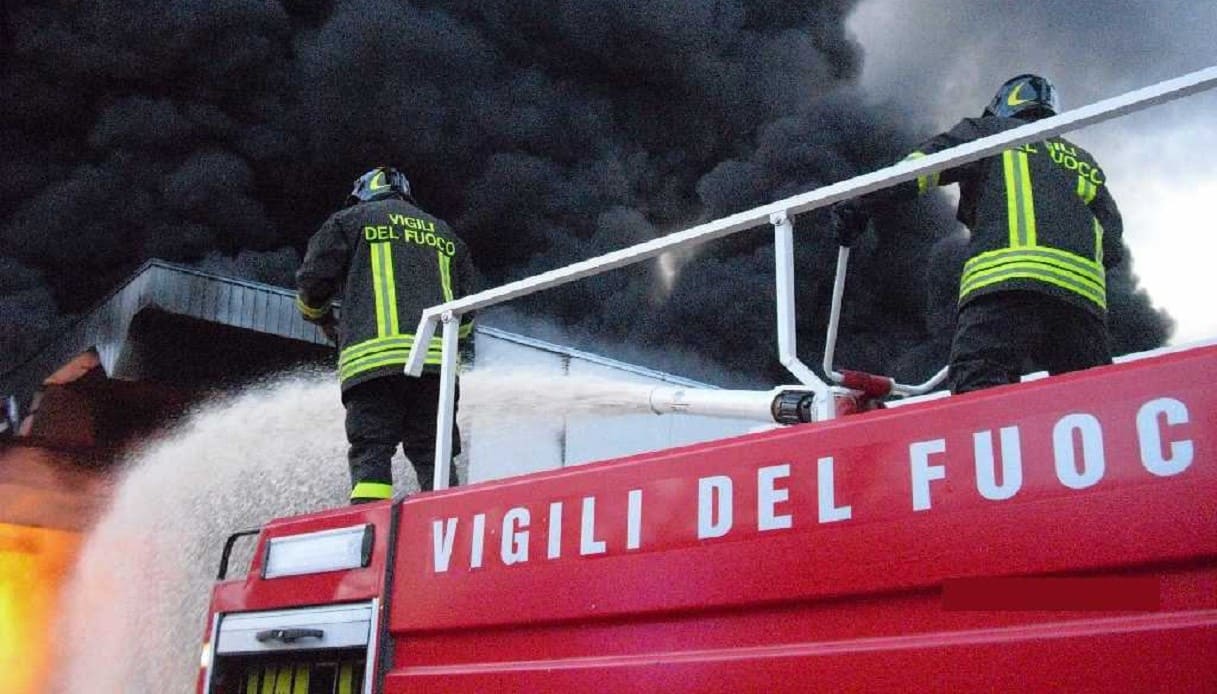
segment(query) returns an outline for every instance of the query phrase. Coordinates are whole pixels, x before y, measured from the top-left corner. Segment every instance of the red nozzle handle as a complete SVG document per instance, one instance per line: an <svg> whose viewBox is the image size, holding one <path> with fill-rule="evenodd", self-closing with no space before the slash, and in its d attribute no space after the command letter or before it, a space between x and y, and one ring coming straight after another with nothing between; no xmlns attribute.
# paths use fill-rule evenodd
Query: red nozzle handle
<svg viewBox="0 0 1217 694"><path fill-rule="evenodd" d="M858 371L844 370L842 374L842 385L848 388L860 391L872 398L882 397L890 394L893 384L892 379Z"/></svg>

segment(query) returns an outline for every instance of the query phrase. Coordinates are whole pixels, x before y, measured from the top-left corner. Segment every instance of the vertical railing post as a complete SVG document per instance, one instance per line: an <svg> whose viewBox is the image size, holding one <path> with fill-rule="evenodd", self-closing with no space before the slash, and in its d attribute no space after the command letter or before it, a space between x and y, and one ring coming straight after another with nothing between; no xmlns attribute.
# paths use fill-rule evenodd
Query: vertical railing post
<svg viewBox="0 0 1217 694"><path fill-rule="evenodd" d="M778 351L779 355L794 354L796 340L795 335L796 321L794 290L793 243L792 225L785 211L770 216L770 221L774 228L775 278L775 289Z"/></svg>
<svg viewBox="0 0 1217 694"><path fill-rule="evenodd" d="M774 227L775 239L775 293L777 317L777 335L779 362L803 385L813 386L817 393L827 393L828 385L798 359L796 331L797 323L794 292L793 230L791 221L786 211L771 214L770 221Z"/></svg>
<svg viewBox="0 0 1217 694"><path fill-rule="evenodd" d="M452 455L452 431L455 418L455 391L460 317L447 310L441 317L443 325L439 400L436 427L434 490L448 489L450 483L449 472Z"/></svg>

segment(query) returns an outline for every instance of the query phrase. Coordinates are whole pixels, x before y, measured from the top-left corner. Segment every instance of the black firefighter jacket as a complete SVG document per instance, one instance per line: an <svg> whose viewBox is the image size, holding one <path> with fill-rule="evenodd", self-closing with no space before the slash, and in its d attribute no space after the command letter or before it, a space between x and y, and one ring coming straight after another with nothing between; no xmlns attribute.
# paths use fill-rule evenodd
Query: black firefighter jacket
<svg viewBox="0 0 1217 694"><path fill-rule="evenodd" d="M342 289L339 329L339 373L343 390L376 377L401 373L415 338L413 334L424 309L473 292L474 270L468 249L445 222L399 197L355 204L332 215L311 239L303 262L297 273L297 306L307 321L322 322L330 319L330 300ZM435 373L440 363L442 340L437 332L428 345L425 371ZM470 337L473 325L472 313L463 315L458 333L463 342Z"/></svg>
<svg viewBox="0 0 1217 694"><path fill-rule="evenodd" d="M1062 138L1058 137L1025 145L977 161L902 184L880 193L881 199L912 197L941 184L960 183L960 197L957 218L971 230L969 253L960 279L959 306L982 295L1003 290L1030 290L1051 295L1104 317L1107 308L1105 270L1122 261L1122 218L1107 188L1104 173L1088 152ZM917 158L1025 124L1019 119L988 116L963 120L947 132L928 140L907 158Z"/></svg>

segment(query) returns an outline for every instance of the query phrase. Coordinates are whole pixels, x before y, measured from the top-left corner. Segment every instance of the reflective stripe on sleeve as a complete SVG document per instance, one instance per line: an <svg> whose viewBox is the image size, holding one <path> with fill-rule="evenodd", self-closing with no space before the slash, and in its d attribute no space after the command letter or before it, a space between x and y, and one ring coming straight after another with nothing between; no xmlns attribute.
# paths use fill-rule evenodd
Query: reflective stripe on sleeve
<svg viewBox="0 0 1217 694"><path fill-rule="evenodd" d="M919 194L923 194L931 188L938 186L940 181L940 172L935 172L917 178L918 188ZM905 157L905 161L913 160L925 157L925 153L916 150Z"/></svg>
<svg viewBox="0 0 1217 694"><path fill-rule="evenodd" d="M1079 176L1078 179L1077 193L1078 197L1082 199L1084 203L1088 205L1093 201L1097 194L1098 186L1085 176Z"/></svg>
<svg viewBox="0 0 1217 694"><path fill-rule="evenodd" d="M301 296L297 294L295 300L295 304L300 313L305 317L309 319L316 319L322 317L330 311L330 306L327 304L320 307L313 307L304 302Z"/></svg>

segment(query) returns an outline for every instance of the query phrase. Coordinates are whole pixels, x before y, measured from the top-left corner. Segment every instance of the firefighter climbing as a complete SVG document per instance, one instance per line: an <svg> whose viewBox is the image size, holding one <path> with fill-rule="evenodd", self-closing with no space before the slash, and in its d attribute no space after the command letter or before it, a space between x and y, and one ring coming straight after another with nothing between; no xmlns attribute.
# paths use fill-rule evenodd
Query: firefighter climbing
<svg viewBox="0 0 1217 694"><path fill-rule="evenodd" d="M307 253L297 275L297 307L306 319L319 325L339 348L338 367L346 416L352 486L351 503L392 498L391 458L399 442L415 469L423 491L433 487L435 422L438 399L441 340L435 337L429 345L423 377L413 380L402 373L415 336L405 331L425 308L471 293L474 271L469 250L448 224L418 207L405 174L391 167L377 167L357 179L343 209L330 216L309 242ZM472 333L472 314L463 315L459 334L464 339ZM341 293L341 314L336 318L330 302ZM459 439L454 425L454 456L459 452ZM449 479L455 484L455 468L450 466Z"/></svg>
<svg viewBox="0 0 1217 694"><path fill-rule="evenodd" d="M1042 367L1055 374L1111 363L1107 318L1106 271L1122 260L1122 219L1099 166L1088 152L1061 137L1053 137L906 183L833 207L834 228L841 245L847 246L865 229L870 213L878 207L952 182L961 185L957 218L971 230L971 240L960 283L957 322L950 357L949 386L957 393L1018 381L1021 374ZM927 140L907 158L917 158L1057 114L1059 103L1056 89L1047 78L1024 73L1004 83L979 118L965 118L948 131Z"/></svg>

